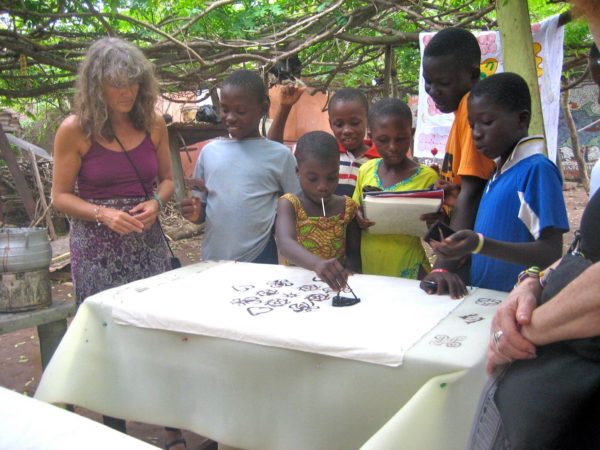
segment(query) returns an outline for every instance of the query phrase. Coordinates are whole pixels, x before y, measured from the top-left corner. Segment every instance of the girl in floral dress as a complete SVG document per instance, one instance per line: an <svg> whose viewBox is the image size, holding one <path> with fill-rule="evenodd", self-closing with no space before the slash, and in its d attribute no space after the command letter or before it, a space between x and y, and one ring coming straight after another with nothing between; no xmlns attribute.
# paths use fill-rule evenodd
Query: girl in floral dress
<svg viewBox="0 0 600 450"><path fill-rule="evenodd" d="M357 208L356 204L350 197L335 195L339 174L339 155L337 141L330 134L320 131L304 134L298 141L295 154L298 166L297 171L302 191L296 195L291 193L286 194L279 199L277 209L276 232L277 245L281 256L286 264L294 264L313 271L334 290L340 290L346 286L348 276L353 272L360 271L360 231L355 219Z"/></svg>

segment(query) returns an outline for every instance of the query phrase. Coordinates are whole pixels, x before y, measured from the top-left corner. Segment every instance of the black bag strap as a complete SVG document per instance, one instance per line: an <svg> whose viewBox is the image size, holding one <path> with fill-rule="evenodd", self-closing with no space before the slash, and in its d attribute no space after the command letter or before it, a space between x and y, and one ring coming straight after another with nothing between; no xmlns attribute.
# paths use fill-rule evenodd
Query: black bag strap
<svg viewBox="0 0 600 450"><path fill-rule="evenodd" d="M151 197L147 191L139 172L136 166L133 162L127 151L122 143L119 139L115 133L115 138L118 143L122 149L124 154L133 168L145 194L148 199L151 199ZM159 217L157 217L157 222L166 244L173 259L175 256L172 250L165 233L160 222Z"/></svg>

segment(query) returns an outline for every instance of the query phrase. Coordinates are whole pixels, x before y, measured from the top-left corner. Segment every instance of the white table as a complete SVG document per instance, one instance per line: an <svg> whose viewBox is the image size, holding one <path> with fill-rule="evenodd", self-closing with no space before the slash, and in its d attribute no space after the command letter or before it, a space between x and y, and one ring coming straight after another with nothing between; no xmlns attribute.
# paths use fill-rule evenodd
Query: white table
<svg viewBox="0 0 600 450"><path fill-rule="evenodd" d="M92 420L4 388L0 387L0 448L8 450L74 450L89 449L94 450L117 449L140 450L156 450L156 447L116 431Z"/></svg>
<svg viewBox="0 0 600 450"><path fill-rule="evenodd" d="M401 367L390 367L340 358L207 336L119 325L111 318L117 290L110 290L90 298L81 306L41 380L36 397L50 403L65 402L75 404L107 415L190 430L229 446L251 449L336 449L369 448L460 449L465 447L475 407L485 379L483 368L491 317L506 293L476 289L447 317L408 350ZM193 265L150 279L160 281L197 272L199 267L210 268L214 263L199 263L204 266ZM201 295L202 287L196 292L173 292L173 295ZM398 283L417 283L399 279ZM376 323L364 326L378 327Z"/></svg>

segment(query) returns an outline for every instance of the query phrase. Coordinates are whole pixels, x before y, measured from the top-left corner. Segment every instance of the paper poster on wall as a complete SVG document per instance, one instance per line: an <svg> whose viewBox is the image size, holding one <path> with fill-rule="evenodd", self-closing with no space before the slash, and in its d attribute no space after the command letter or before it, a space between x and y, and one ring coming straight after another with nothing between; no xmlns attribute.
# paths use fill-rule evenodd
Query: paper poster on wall
<svg viewBox="0 0 600 450"><path fill-rule="evenodd" d="M560 106L560 78L562 69L564 28L558 26L558 14L540 23L532 24L532 32L538 77L549 157L552 161L556 161L558 133L558 121ZM421 65L419 77L419 94L418 113L414 146L414 155L423 158L434 158L439 161L443 160L445 144L454 118L454 114L445 114L440 112L425 90ZM481 61L481 79L504 71L500 33L496 31L473 32L480 45L482 54ZM419 35L421 57L425 48L435 33L427 32Z"/></svg>

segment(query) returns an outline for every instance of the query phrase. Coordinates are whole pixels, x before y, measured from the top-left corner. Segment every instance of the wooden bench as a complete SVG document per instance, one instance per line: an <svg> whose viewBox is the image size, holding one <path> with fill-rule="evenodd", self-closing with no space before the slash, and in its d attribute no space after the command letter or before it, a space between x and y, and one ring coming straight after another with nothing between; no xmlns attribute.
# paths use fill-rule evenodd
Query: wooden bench
<svg viewBox="0 0 600 450"><path fill-rule="evenodd" d="M24 312L14 313L0 313L0 334L10 333L19 330L33 327L37 327L38 336L40 344L40 349L42 368L46 367L65 333L67 328L67 318L72 317L76 310L76 304L72 301L66 301L55 301L48 307L42 309Z"/></svg>

